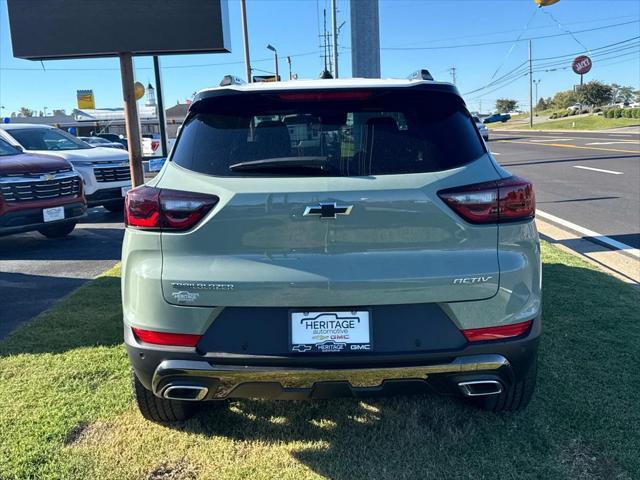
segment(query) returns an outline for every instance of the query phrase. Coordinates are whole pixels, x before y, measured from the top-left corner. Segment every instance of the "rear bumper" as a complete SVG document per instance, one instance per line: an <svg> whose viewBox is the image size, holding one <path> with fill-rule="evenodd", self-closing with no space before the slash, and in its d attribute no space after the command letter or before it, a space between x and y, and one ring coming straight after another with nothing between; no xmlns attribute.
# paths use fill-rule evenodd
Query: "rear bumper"
<svg viewBox="0 0 640 480"><path fill-rule="evenodd" d="M162 347L138 343L129 327L125 327L125 342L135 373L144 385L158 396L164 396L168 389L200 387L198 400L233 398L305 399L344 396L372 396L398 392L433 391L444 394L464 395L465 391L458 386L461 382L490 381L507 387L525 374L536 359L541 325L538 317L526 335L511 340L471 343L457 350L402 354L325 355L303 356L278 356L199 353L193 348Z"/></svg>
<svg viewBox="0 0 640 480"><path fill-rule="evenodd" d="M51 207L64 206L65 216L64 220L44 223L42 209L50 207L20 209L7 212L0 216L0 236L31 231L37 230L46 226L56 225L78 221L86 215L86 205L81 201L73 203L69 203L64 205L51 205Z"/></svg>

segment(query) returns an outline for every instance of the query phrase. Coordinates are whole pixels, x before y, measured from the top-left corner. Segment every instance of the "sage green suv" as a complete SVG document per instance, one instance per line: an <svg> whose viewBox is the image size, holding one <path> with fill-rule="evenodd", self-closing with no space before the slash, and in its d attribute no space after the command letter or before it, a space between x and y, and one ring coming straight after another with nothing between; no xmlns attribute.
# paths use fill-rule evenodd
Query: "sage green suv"
<svg viewBox="0 0 640 480"><path fill-rule="evenodd" d="M488 150L454 85L419 79L408 80L314 80L243 85L231 79L225 86L201 91L195 97L168 161L152 181L127 193L122 278L125 340L131 362L134 393L143 416L156 422L187 419L197 402L242 398L299 399L433 391L461 396L490 411L518 410L528 404L535 386L537 346L541 327L541 271L538 235L534 224L535 200L532 184L500 168Z"/></svg>

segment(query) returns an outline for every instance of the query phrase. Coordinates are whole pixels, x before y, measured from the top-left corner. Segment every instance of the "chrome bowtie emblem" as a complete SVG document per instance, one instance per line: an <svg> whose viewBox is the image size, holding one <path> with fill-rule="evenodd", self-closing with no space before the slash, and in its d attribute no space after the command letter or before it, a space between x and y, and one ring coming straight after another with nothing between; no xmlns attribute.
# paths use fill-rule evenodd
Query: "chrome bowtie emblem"
<svg viewBox="0 0 640 480"><path fill-rule="evenodd" d="M302 353L307 351L311 350L312 347L307 345L296 345L291 349L294 351Z"/></svg>
<svg viewBox="0 0 640 480"><path fill-rule="evenodd" d="M50 181L54 179L56 177L52 174L44 174L41 178L42 181Z"/></svg>
<svg viewBox="0 0 640 480"><path fill-rule="evenodd" d="M323 219L324 218L335 218L339 215L350 215L353 205L337 205L335 202L331 203L324 203L320 202L317 206L307 206L304 211L303 216L307 216L316 215Z"/></svg>

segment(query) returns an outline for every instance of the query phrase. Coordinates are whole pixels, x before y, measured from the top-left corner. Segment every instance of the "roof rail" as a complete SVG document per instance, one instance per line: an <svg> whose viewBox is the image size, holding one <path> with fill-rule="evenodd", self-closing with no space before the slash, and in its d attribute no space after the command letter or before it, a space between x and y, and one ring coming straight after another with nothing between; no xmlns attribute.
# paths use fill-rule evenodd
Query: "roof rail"
<svg viewBox="0 0 640 480"><path fill-rule="evenodd" d="M426 69L421 69L415 71L406 78L409 80L424 80L433 81L434 79L430 72Z"/></svg>
<svg viewBox="0 0 640 480"><path fill-rule="evenodd" d="M246 82L240 78L232 75L225 75L221 81L219 85L220 86L238 85L242 85L246 84Z"/></svg>

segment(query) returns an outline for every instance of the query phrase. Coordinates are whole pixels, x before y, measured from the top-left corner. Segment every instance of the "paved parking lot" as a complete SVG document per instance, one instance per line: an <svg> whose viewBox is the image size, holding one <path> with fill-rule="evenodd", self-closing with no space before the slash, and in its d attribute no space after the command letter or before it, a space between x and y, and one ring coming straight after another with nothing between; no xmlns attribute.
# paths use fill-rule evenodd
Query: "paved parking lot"
<svg viewBox="0 0 640 480"><path fill-rule="evenodd" d="M0 339L5 336L20 323L31 318L41 312L85 282L116 264L120 260L123 231L122 214L110 213L101 208L89 209L89 214L69 237L57 240L50 240L36 232L9 236L0 238Z"/></svg>

